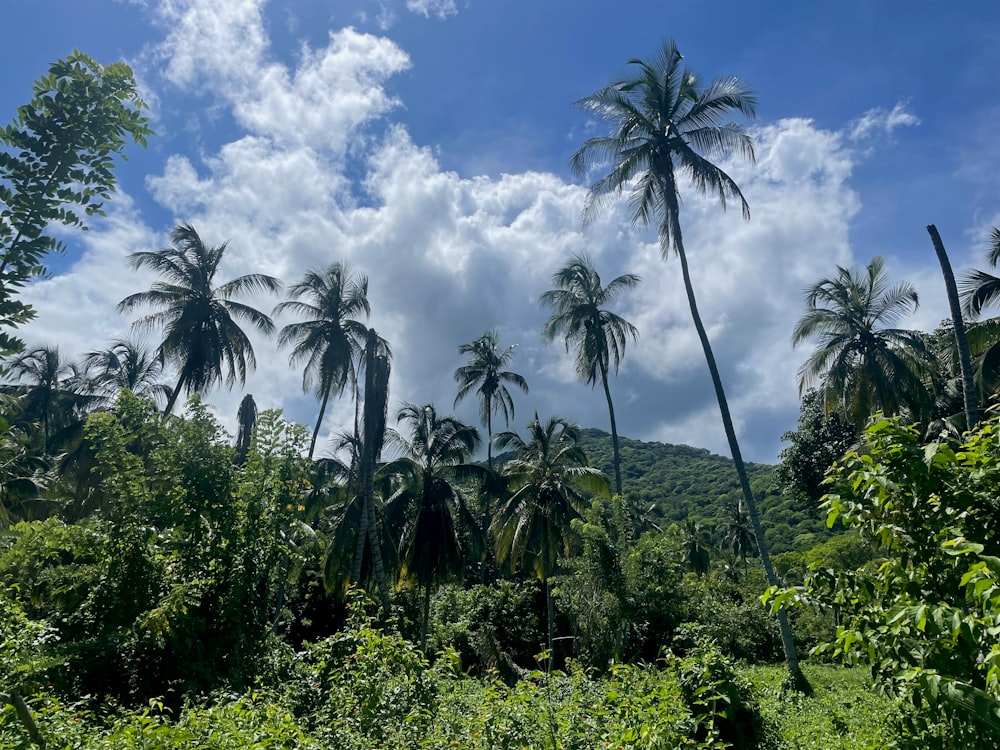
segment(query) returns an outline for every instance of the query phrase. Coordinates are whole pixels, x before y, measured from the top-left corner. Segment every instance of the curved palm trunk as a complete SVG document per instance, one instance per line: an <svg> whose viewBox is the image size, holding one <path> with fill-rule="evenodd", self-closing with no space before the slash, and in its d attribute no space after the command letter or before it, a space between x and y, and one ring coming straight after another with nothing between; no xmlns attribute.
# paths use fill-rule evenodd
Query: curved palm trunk
<svg viewBox="0 0 1000 750"><path fill-rule="evenodd" d="M621 466L620 457L619 441L616 424L615 414L607 376L607 369L602 363L600 367L603 387L608 404L613 445L615 482L617 495L622 496Z"/></svg>
<svg viewBox="0 0 1000 750"><path fill-rule="evenodd" d="M163 413L164 417L170 415L172 409L182 390L184 384L187 378L187 372L182 371L177 384L168 400Z"/></svg>
<svg viewBox="0 0 1000 750"><path fill-rule="evenodd" d="M694 323L703 348L717 398L727 439L755 537L768 584L775 587L779 584L771 561L767 544L738 443L719 371L707 333L698 310L676 210L672 225L673 243L680 262L685 290ZM778 612L779 629L787 668L791 684L798 688L809 689L800 668L795 645L786 611L781 608Z"/></svg>
<svg viewBox="0 0 1000 750"><path fill-rule="evenodd" d="M964 406L966 417L966 426L968 430L974 429L979 421L979 412L978 395L975 384L970 352L960 306L956 282L946 250L935 225L931 224L926 227L941 266L946 288L953 324L954 333L959 354L963 385Z"/></svg>
<svg viewBox="0 0 1000 750"><path fill-rule="evenodd" d="M315 447L322 422L324 418L330 393L329 389L326 389L323 396L317 421L312 434L308 455L308 460L312 461Z"/></svg>

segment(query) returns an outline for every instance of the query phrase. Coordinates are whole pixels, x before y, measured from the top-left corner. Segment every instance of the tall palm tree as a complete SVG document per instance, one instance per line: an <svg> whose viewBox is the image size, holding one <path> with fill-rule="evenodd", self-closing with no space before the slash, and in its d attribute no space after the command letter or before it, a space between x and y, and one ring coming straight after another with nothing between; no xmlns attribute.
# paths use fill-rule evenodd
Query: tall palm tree
<svg viewBox="0 0 1000 750"><path fill-rule="evenodd" d="M127 313L142 306L157 310L136 320L132 325L141 331L163 326L163 338L157 352L160 358L176 366L179 373L177 383L163 411L169 415L180 392L201 392L222 381L229 387L238 382L244 384L247 373L256 367L252 343L236 321L246 322L267 336L273 333L274 325L269 317L255 308L233 300L238 295L262 291L277 292L282 286L276 278L263 274L247 274L217 286L212 285L227 245L207 246L191 224L181 223L171 231L172 246L161 250L136 252L129 256L130 265L135 269L147 267L159 273L163 280L155 282L149 290L128 296L119 303L118 310Z"/></svg>
<svg viewBox="0 0 1000 750"><path fill-rule="evenodd" d="M863 269L838 267L835 277L822 279L807 289L805 295L807 310L795 327L792 338L793 347L809 339L817 339L817 346L798 371L800 392L821 379L828 410L839 408L856 424L862 424L875 410L892 415L906 409L924 410L929 399L920 375L930 354L924 337L918 332L895 327L899 320L916 309L919 303L917 291L906 281L890 288L882 256L877 256Z"/></svg>
<svg viewBox="0 0 1000 750"><path fill-rule="evenodd" d="M385 471L402 479L401 489L389 500L390 513L402 521L399 547L402 579L413 579L424 591L421 648L425 650L431 589L436 582L461 573L463 560L459 529L479 530L455 480L478 478L485 473L482 467L469 463L481 441L478 430L452 417L440 416L432 404L421 406L405 403L397 414L397 423L406 422L408 435L399 437L398 443L405 454L385 467Z"/></svg>
<svg viewBox="0 0 1000 750"><path fill-rule="evenodd" d="M514 415L514 406L508 385L515 386L527 394L529 390L526 380L519 374L503 369L511 363L517 344L500 349L497 330L489 330L474 341L460 346L459 353L471 355L469 363L456 369L454 376L459 387L454 403L456 407L475 387L480 403L480 418L488 433L488 468L492 471L492 418L496 413L503 416L505 426L509 426L509 421Z"/></svg>
<svg viewBox="0 0 1000 750"><path fill-rule="evenodd" d="M573 346L576 350L576 371L579 378L589 385L595 385L600 380L608 403L614 455L615 486L617 495L622 493L619 441L613 404L608 381L608 372L612 365L617 374L629 337L634 341L638 338L638 332L634 325L604 307L621 293L636 286L641 279L635 274L623 274L602 287L601 279L587 255L575 255L568 263L554 274L552 279L557 288L546 292L540 298L541 303L553 311L543 329L543 337L549 341L564 335L567 352Z"/></svg>
<svg viewBox="0 0 1000 750"><path fill-rule="evenodd" d="M289 361L293 367L305 362L303 374L303 391L314 393L320 401L320 410L312 436L308 456L311 461L330 395L341 394L351 379L355 359L362 349L367 329L357 318L362 315L367 318L371 311L367 297L368 282L366 276L352 277L346 265L337 261L322 271L311 270L288 291L292 299L275 306L274 315L289 311L307 319L283 327L278 336L278 346L293 345Z"/></svg>
<svg viewBox="0 0 1000 750"><path fill-rule="evenodd" d="M577 426L563 418L552 418L543 424L536 414L528 426L529 439L525 441L515 432L502 432L497 437L498 448L518 450L518 457L506 463L503 472L510 483L513 492L500 509L490 529L496 540L497 561L501 563L509 560L513 570L528 562L545 588L547 602L549 667L553 664L554 608L550 579L559 558L569 553L571 519L582 516L588 505L587 492L606 496L608 492L607 480L599 470L591 467L587 455L579 445L580 434Z"/></svg>
<svg viewBox="0 0 1000 750"><path fill-rule="evenodd" d="M931 224L926 226L941 267L951 314L953 332L960 365L963 400L967 427L970 431L975 428L979 420L979 404L969 344L963 319L959 295L953 271L943 242L935 225Z"/></svg>
<svg viewBox="0 0 1000 750"><path fill-rule="evenodd" d="M97 387L107 392L111 397L123 388L139 396L147 396L157 401L162 398L170 398L171 388L160 380L163 368L163 362L142 343L126 338L120 338L112 341L107 348L88 352L81 361L85 372L95 371L94 378Z"/></svg>
<svg viewBox="0 0 1000 750"><path fill-rule="evenodd" d="M662 254L666 260L672 249L679 262L689 307L707 362L720 409L723 424L769 584L778 584L771 564L715 357L697 306L681 230L679 177L685 174L698 191L718 197L724 208L728 199L738 200L745 217L749 219L749 207L735 180L709 159L738 155L754 160L753 140L741 125L723 119L735 111L749 118L755 117L756 97L743 81L735 77L715 79L704 86L693 72L682 65L682 56L673 41L667 40L651 60L633 59L628 64L633 67L628 75L577 102L578 106L611 125L611 134L588 139L569 162L576 175L586 176L591 166L611 165L609 172L592 184L585 207L585 218L593 217L626 189L629 193L633 225L646 225L655 220L659 231ZM778 613L787 666L792 680L803 685L795 647L785 612Z"/></svg>

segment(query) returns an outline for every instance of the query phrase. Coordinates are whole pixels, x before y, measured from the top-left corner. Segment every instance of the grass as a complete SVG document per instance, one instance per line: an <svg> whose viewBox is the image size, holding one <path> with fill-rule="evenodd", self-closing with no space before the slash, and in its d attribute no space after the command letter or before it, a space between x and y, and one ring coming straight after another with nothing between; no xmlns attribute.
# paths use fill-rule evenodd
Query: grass
<svg viewBox="0 0 1000 750"><path fill-rule="evenodd" d="M803 664L802 668L815 692L808 697L781 692L781 684L786 672L782 666L745 666L741 671L753 684L757 690L765 720L777 728L782 750L872 750L889 746L894 735L888 721L896 711L892 701L878 695L865 670L818 664Z"/></svg>

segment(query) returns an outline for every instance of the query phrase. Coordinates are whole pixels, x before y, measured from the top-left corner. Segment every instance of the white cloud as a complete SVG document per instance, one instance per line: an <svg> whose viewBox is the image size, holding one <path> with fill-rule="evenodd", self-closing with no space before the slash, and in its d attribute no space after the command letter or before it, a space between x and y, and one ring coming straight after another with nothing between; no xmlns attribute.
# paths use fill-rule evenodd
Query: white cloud
<svg viewBox="0 0 1000 750"><path fill-rule="evenodd" d="M618 205L583 231L580 218L585 188L540 172L469 178L442 169L431 150L413 142L404 125L391 124L380 137L364 126L395 111L384 83L410 65L407 55L389 40L347 29L331 33L326 48L303 51L294 70L271 60L259 2L210 3L205 0L168 0L159 17L173 24L161 49L171 84L202 86L225 103L242 132L201 158L175 153L146 184L157 201L213 242L232 241L219 280L261 270L292 281L308 269L342 259L369 277L373 324L393 346L392 400L451 406L459 345L496 326L504 343L520 343L513 367L529 380L531 395L516 395L518 428L536 408L542 416L560 414L599 428L608 424L603 394L576 382L562 342L545 345L539 332L547 314L536 303L554 271L573 252L588 251L604 278L637 271L644 282L618 309L641 330L613 384L621 433L638 438L668 439L727 452L713 393L674 259L662 260L652 232L630 228L626 206ZM789 118L758 130L758 166L726 165L752 204L751 222L684 187L683 222L693 281L749 459L773 460L781 430L793 424L798 409L794 370L806 353L790 350L791 328L801 311L801 289L852 258L847 233L860 203L849 182L858 154L847 145L850 135L821 130L808 120ZM109 222L89 234L84 257L70 274L38 284L28 294L44 313L35 329L80 351L127 325L113 310L123 295L147 287L151 279L124 271L124 254L164 243L122 202ZM317 406L301 393L301 374L288 369L286 354L255 335L259 366L246 388L263 408L285 405L292 417L312 423ZM232 425L242 391L210 395L220 414ZM348 402L334 403L324 433L348 425L353 415ZM477 407L470 399L459 408L460 417L475 422ZM261 298L254 303L268 310L276 300ZM425 4L429 15L443 4Z"/></svg>
<svg viewBox="0 0 1000 750"><path fill-rule="evenodd" d="M457 14L458 10L454 0L407 0L406 5L408 10L426 17L434 16L443 19Z"/></svg>
<svg viewBox="0 0 1000 750"><path fill-rule="evenodd" d="M882 108L874 108L867 111L859 118L851 123L847 134L851 140L858 141L869 137L875 133L882 133L890 137L897 127L906 127L919 125L921 121L917 116L907 110L906 103L899 102L889 111Z"/></svg>

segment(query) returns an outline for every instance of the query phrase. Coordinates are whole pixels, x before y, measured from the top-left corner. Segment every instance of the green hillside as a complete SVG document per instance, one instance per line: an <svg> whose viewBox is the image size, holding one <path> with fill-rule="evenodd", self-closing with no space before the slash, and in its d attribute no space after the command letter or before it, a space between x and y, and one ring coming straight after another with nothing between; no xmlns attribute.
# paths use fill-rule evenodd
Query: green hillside
<svg viewBox="0 0 1000 750"><path fill-rule="evenodd" d="M626 494L636 493L645 503L655 505L658 512L668 522L681 522L690 518L711 529L722 524L728 506L737 504L740 494L736 472L731 459L711 453L705 449L655 442L647 442L620 437L623 487ZM758 501L767 538L773 553L809 548L828 535L824 519L814 511L800 506L780 493L773 480L774 465L747 463L752 488ZM596 429L583 429L581 442L593 464L612 477L613 472L611 435Z"/></svg>

